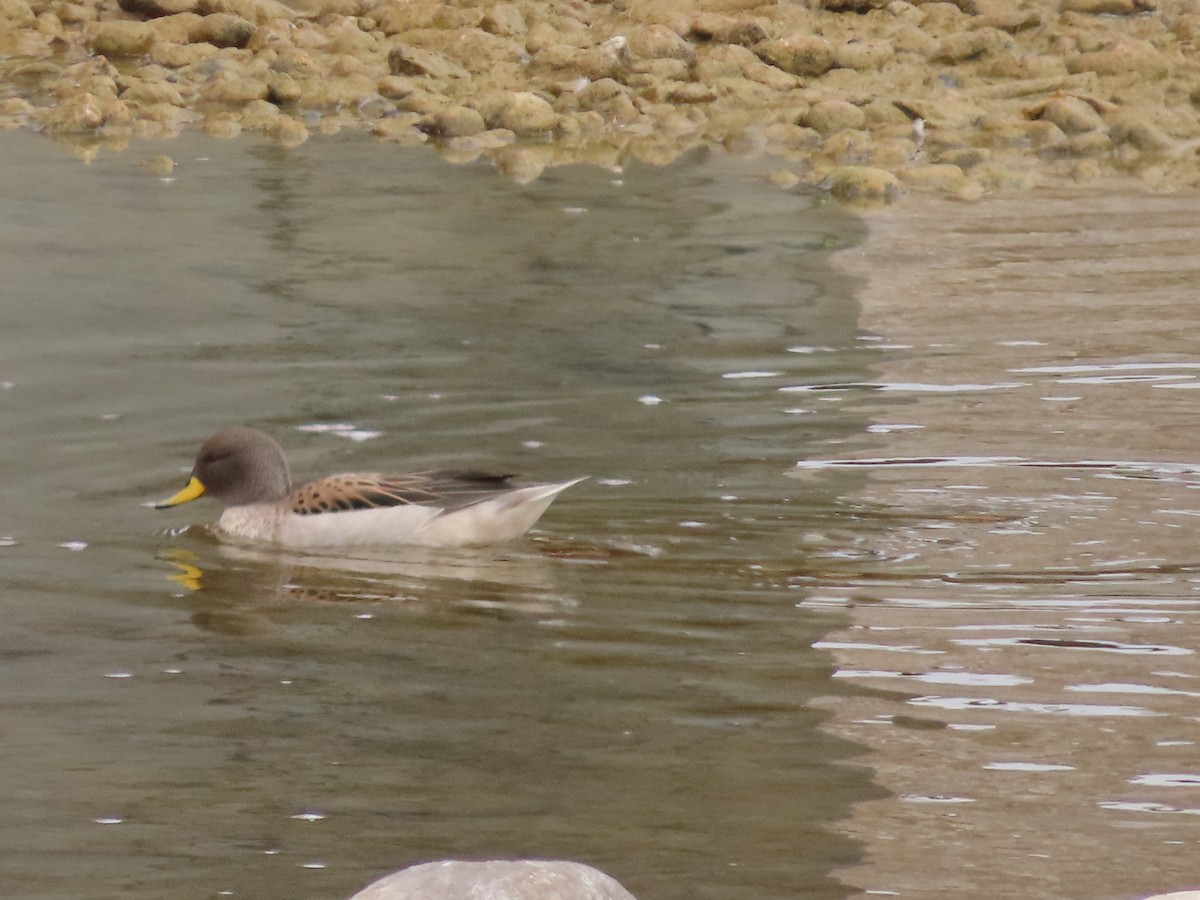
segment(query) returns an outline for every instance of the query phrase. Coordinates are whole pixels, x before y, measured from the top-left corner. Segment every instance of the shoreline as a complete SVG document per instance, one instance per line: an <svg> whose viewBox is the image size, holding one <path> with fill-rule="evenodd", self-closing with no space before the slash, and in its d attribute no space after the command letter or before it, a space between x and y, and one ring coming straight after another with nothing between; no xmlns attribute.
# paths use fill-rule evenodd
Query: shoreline
<svg viewBox="0 0 1200 900"><path fill-rule="evenodd" d="M763 4L755 0L570 2L441 3L358 0L130 0L0 0L0 128L35 128L86 157L103 149L121 150L135 138L169 138L190 127L227 139L247 130L293 146L315 135L352 130L404 145L432 142L451 163L489 157L508 178L530 182L548 168L579 161L614 167L630 156L661 165L698 146L719 146L737 156L767 156L778 161L777 183L823 187L844 203L887 204L908 190L971 199L1043 186L1069 186L1134 178L1151 191L1200 186L1200 16L1180 0L964 0L916 4L900 0L816 0L811 4Z"/></svg>

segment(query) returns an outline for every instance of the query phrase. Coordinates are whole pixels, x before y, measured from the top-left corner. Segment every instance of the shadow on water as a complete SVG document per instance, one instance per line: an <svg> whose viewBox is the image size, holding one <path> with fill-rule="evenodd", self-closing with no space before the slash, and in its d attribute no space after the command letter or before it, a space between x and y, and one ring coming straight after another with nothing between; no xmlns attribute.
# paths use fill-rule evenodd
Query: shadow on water
<svg viewBox="0 0 1200 900"><path fill-rule="evenodd" d="M834 829L857 801L880 797L851 742L824 732L816 700L863 692L833 675L830 653L812 646L846 622L844 612L805 608L789 573L811 548L852 540L856 525L835 502L864 477L852 470L810 484L783 477L796 460L864 429L864 414L835 397L799 401L781 389L800 380L867 381L874 350L859 338L852 280L829 270L827 253L856 241L859 227L836 209L759 182L749 165L697 157L664 169L566 169L521 187L482 167L449 168L428 155L351 140L314 141L297 150L183 139L167 149L181 162L172 180L160 181L116 158L82 169L25 135L4 135L5 259L12 319L3 339L4 452L13 469L5 508L0 697L8 734L0 765L4 883L22 898L207 896L342 897L384 871L431 858L523 855L576 858L609 870L641 898L843 897L832 871L857 859L857 844ZM343 469L496 463L534 477L593 476L556 502L531 540L495 550L326 559L228 546L195 524L215 514L200 504L162 515L136 505L173 490L204 435L230 421L256 422L281 437L299 477Z"/></svg>

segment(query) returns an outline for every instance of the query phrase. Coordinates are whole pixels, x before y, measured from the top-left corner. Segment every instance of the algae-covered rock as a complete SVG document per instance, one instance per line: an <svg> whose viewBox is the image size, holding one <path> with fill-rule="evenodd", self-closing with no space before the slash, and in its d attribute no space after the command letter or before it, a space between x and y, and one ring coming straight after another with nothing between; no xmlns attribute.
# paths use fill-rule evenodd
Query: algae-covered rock
<svg viewBox="0 0 1200 900"><path fill-rule="evenodd" d="M507 129L519 135L529 135L549 132L554 126L557 115L551 104L541 97L531 92L515 92L509 96L493 115L488 117L487 123L490 127Z"/></svg>
<svg viewBox="0 0 1200 900"><path fill-rule="evenodd" d="M828 40L811 34L799 33L785 38L763 42L754 47L754 51L764 62L790 74L809 77L816 77L826 73L834 66L835 56L833 47Z"/></svg>
<svg viewBox="0 0 1200 900"><path fill-rule="evenodd" d="M1033 111L1030 117L1051 122L1058 126L1065 134L1074 135L1104 127L1104 121L1093 105L1077 97L1069 96L1059 96L1051 99Z"/></svg>
<svg viewBox="0 0 1200 900"><path fill-rule="evenodd" d="M469 71L442 54L422 48L399 43L389 51L387 59L389 70L393 75L399 75L438 78L469 78Z"/></svg>
<svg viewBox="0 0 1200 900"><path fill-rule="evenodd" d="M117 0L121 9L132 14L148 18L154 18L195 11L199 0Z"/></svg>
<svg viewBox="0 0 1200 900"><path fill-rule="evenodd" d="M867 205L885 205L894 202L903 192L903 186L896 176L886 170L867 166L843 166L833 171L827 180L828 189L834 197L845 203Z"/></svg>
<svg viewBox="0 0 1200 900"><path fill-rule="evenodd" d="M254 31L254 25L241 17L225 13L218 13L202 17L188 32L188 39L194 43L208 43L219 48L238 48L245 47Z"/></svg>
<svg viewBox="0 0 1200 900"><path fill-rule="evenodd" d="M847 101L830 99L818 102L799 118L798 124L811 128L820 133L827 134L846 129L863 129L866 124L866 115L862 109Z"/></svg>
<svg viewBox="0 0 1200 900"><path fill-rule="evenodd" d="M485 130L487 126L483 117L478 111L465 106L453 106L440 111L433 117L433 129L436 134L448 138L473 136Z"/></svg>
<svg viewBox="0 0 1200 900"><path fill-rule="evenodd" d="M93 52L111 57L130 57L142 55L149 51L155 39L155 33L147 24L140 22L115 20L96 23L88 27L87 36L88 46Z"/></svg>

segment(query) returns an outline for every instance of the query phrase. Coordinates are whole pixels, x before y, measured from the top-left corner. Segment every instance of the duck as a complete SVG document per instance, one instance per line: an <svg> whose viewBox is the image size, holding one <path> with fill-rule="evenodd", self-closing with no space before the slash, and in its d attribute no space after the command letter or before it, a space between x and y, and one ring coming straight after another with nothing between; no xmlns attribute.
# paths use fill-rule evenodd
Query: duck
<svg viewBox="0 0 1200 900"><path fill-rule="evenodd" d="M407 546L446 547L486 545L514 540L527 532L561 492L587 478L556 482L514 484L511 475L466 469L429 470L399 474L349 473L326 476L294 488L285 452L275 439L259 429L240 425L221 429L202 443L186 485L174 495L154 505L159 509L174 507L209 495L224 505L216 530L231 537L293 549Z"/></svg>

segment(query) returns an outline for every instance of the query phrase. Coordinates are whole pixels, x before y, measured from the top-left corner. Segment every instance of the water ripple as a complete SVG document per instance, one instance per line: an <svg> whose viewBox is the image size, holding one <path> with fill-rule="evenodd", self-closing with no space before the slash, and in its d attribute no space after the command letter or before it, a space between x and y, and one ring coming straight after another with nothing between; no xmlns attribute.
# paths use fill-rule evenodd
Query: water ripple
<svg viewBox="0 0 1200 900"><path fill-rule="evenodd" d="M957 711L980 709L1078 717L1140 717L1159 716L1163 714L1142 707L1130 706L1003 701L991 698L924 696L907 701L914 706Z"/></svg>

